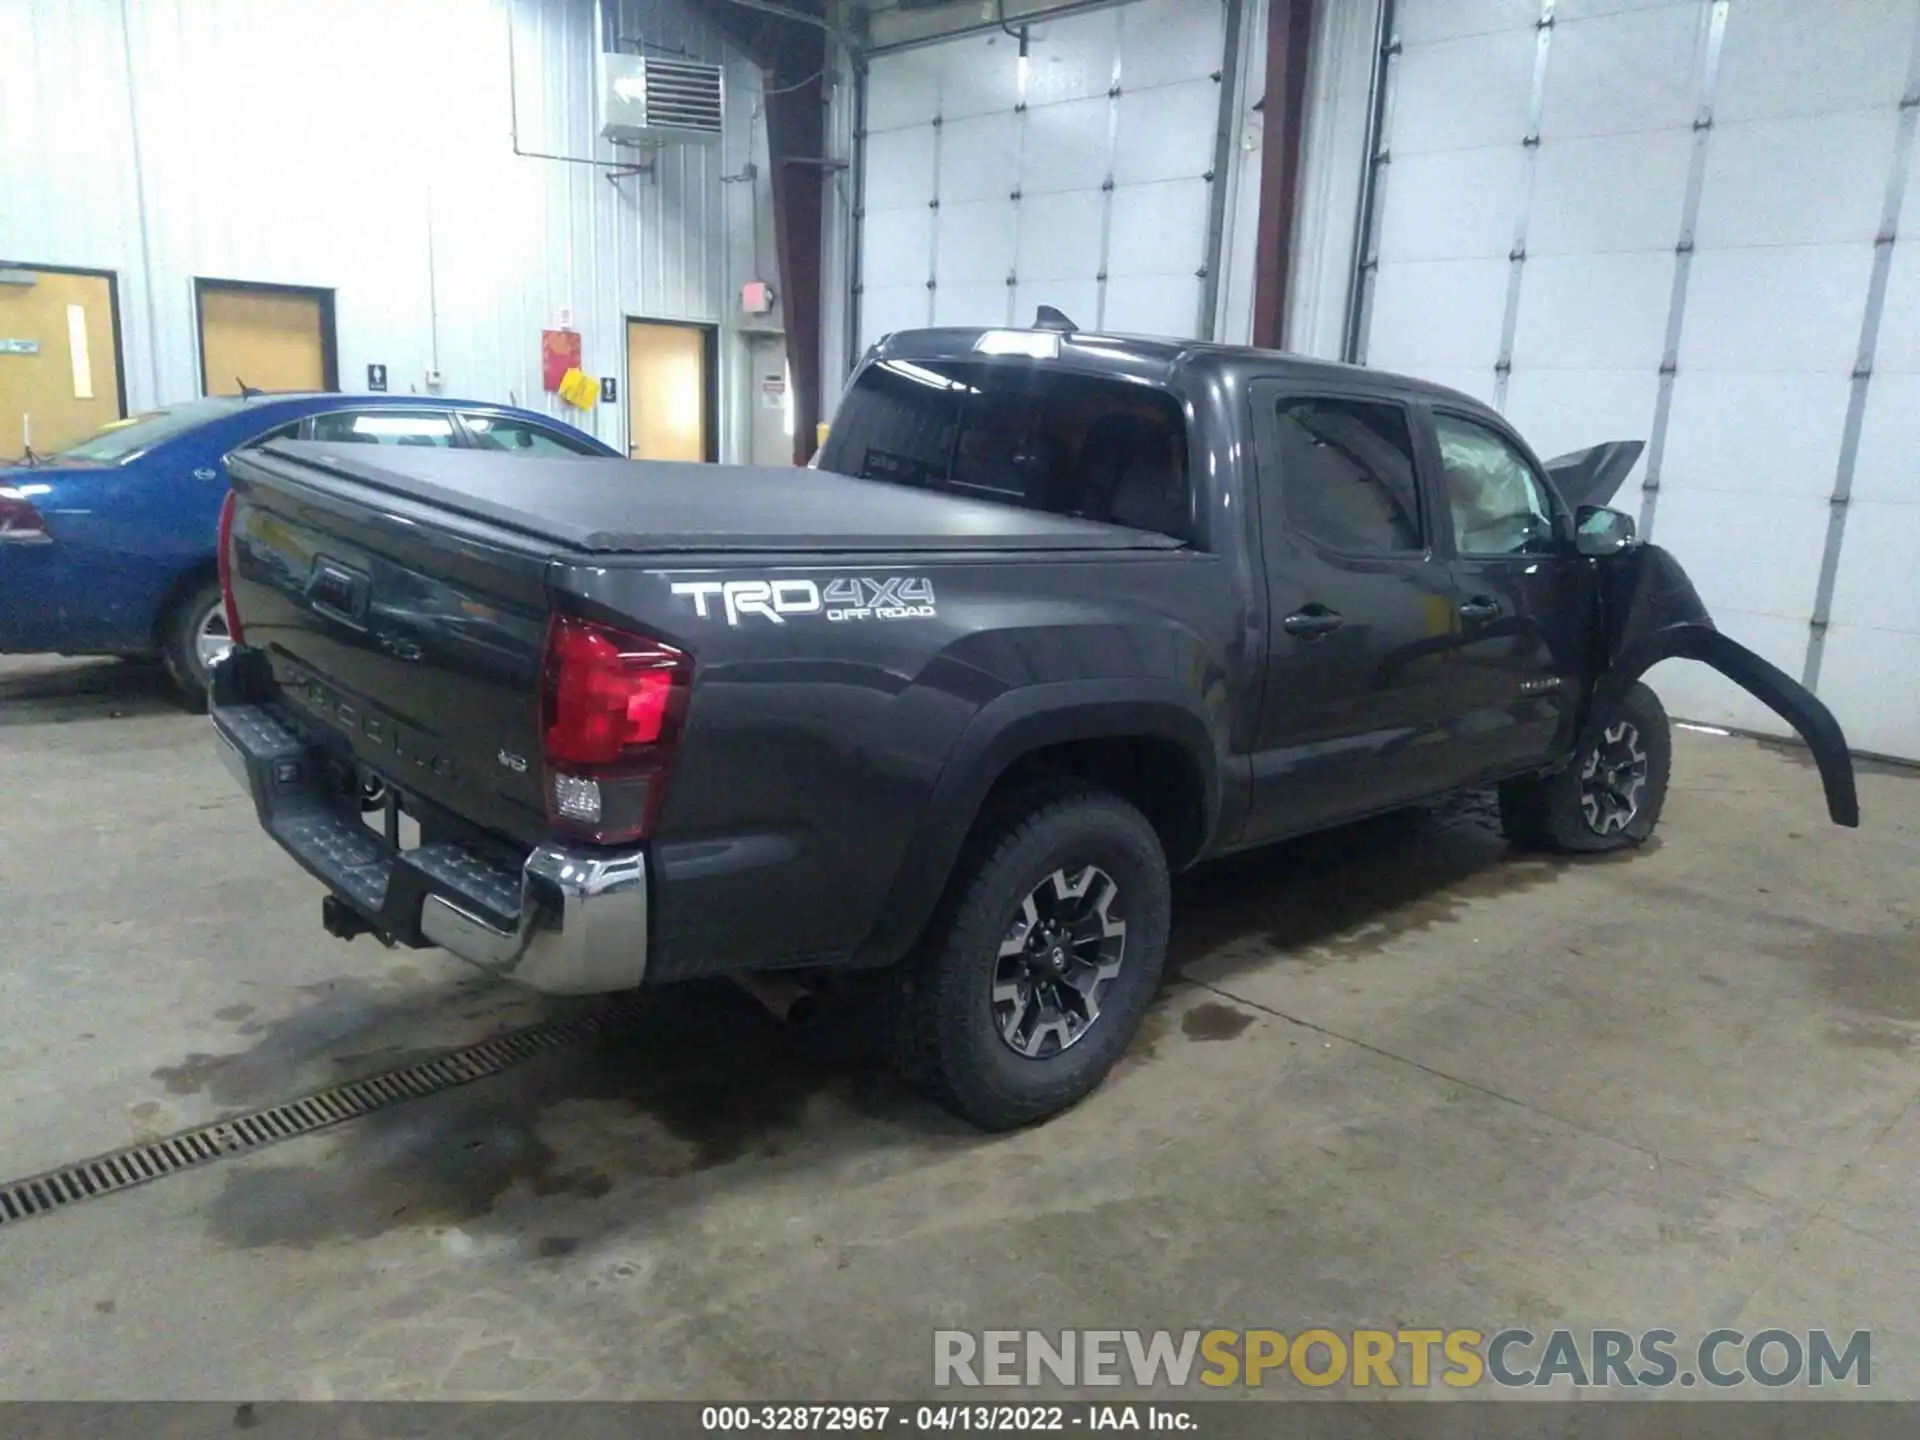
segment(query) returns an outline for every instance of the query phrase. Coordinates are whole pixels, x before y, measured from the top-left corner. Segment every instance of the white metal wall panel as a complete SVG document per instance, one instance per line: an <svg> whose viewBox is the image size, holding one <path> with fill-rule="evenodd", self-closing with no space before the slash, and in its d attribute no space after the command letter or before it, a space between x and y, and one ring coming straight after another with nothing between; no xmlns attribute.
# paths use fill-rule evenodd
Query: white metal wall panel
<svg viewBox="0 0 1920 1440"><path fill-rule="evenodd" d="M1899 168L1917 166L1911 108L1920 97L1920 0L1400 0L1362 352L1370 364L1422 374L1496 402L1547 455L1606 439L1643 437L1652 443L1619 499L1631 509L1645 481L1644 525L1683 558L1722 627L1790 672L1813 678L1861 748L1920 759L1920 577L1920 281L1920 178L1908 180L1900 226L1885 214ZM1701 666L1662 666L1653 677L1673 711L1693 718L1778 733L1780 720Z"/></svg>
<svg viewBox="0 0 1920 1440"><path fill-rule="evenodd" d="M749 187L720 182L749 160L757 72L730 54L683 0L606 0L606 29L728 64L729 111L722 145L665 148L655 174L607 183L605 170L513 155L509 133L508 0L346 0L303 8L295 25L284 8L233 0L0 0L0 52L10 61L0 100L0 255L21 261L108 268L118 276L129 403L139 407L198 393L194 277L333 288L342 386L359 388L369 362L386 364L393 389L421 388L437 364L446 394L563 409L541 390L538 331L567 309L583 337L585 367L599 375L623 373L626 315L719 322L755 264ZM513 0L521 148L619 162L636 157L597 141L595 6L564 0ZM620 444L625 404L564 416ZM745 348L730 341L722 348L728 395L744 389ZM737 405L724 408L722 446L731 450Z"/></svg>
<svg viewBox="0 0 1920 1440"><path fill-rule="evenodd" d="M1024 93L1014 38L997 29L873 57L868 80L858 313L862 346L895 329L926 325L1025 323L1039 304L1056 305L1085 328L1179 335L1200 334L1203 287L1225 40L1225 0L1135 0L1032 25Z"/></svg>
<svg viewBox="0 0 1920 1440"><path fill-rule="evenodd" d="M1909 140L1908 168L1897 230L1900 239L1892 248L1870 384L1867 392L1820 678L1820 690L1843 713L1856 744L1879 753L1920 758L1920 582L1915 581L1920 553L1920 147ZM1888 57L1875 54L1870 73L1882 96L1891 77ZM1906 79L1908 104L1920 103L1920 51ZM1898 51L1891 25L1880 43Z"/></svg>
<svg viewBox="0 0 1920 1440"><path fill-rule="evenodd" d="M1377 367L1432 377L1484 399L1492 398L1494 360L1500 352L1515 216L1524 205L1527 159L1518 142L1528 127L1538 12L1514 4L1412 0L1396 9L1400 52L1393 66L1391 123L1378 146L1392 158L1379 197L1378 240L1363 358Z"/></svg>

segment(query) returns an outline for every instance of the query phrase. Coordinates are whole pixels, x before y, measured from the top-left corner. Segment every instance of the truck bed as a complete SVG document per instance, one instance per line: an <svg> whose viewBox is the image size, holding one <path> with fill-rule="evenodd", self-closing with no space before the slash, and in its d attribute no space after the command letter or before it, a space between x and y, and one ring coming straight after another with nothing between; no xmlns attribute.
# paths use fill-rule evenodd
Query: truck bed
<svg viewBox="0 0 1920 1440"><path fill-rule="evenodd" d="M1178 549L1180 542L1165 536L971 497L799 468L720 466L673 462L527 457L468 451L281 441L254 453L298 462L310 483L313 469L407 501L432 506L534 540L590 555L712 554L802 550L899 554L962 550L1003 552L1041 550L1105 551Z"/></svg>

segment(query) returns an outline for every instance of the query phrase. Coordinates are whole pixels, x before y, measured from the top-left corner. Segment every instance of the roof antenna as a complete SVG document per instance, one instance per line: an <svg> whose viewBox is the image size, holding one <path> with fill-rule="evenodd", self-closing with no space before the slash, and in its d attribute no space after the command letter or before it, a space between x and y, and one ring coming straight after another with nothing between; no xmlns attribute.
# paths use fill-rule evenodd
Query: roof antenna
<svg viewBox="0 0 1920 1440"><path fill-rule="evenodd" d="M1063 312L1049 305L1040 305L1037 310L1033 328L1073 334L1079 328Z"/></svg>
<svg viewBox="0 0 1920 1440"><path fill-rule="evenodd" d="M239 392L244 401L266 392L248 386L245 381L236 376L236 383L239 388Z"/></svg>

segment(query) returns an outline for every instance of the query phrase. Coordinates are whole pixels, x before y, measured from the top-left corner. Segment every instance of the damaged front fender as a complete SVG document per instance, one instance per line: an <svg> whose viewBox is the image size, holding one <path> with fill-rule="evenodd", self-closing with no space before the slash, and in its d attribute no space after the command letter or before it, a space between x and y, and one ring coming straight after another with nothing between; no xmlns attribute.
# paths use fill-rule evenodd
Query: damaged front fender
<svg viewBox="0 0 1920 1440"><path fill-rule="evenodd" d="M1806 741L1820 773L1832 822L1847 827L1858 827L1859 811L1854 768L1842 729L1830 710L1812 693L1774 665L1718 631L1679 562L1666 550L1644 542L1598 563L1604 595L1607 663L1594 688L1588 720L1609 713L1625 691L1656 663L1669 658L1697 660L1717 670L1780 715Z"/></svg>

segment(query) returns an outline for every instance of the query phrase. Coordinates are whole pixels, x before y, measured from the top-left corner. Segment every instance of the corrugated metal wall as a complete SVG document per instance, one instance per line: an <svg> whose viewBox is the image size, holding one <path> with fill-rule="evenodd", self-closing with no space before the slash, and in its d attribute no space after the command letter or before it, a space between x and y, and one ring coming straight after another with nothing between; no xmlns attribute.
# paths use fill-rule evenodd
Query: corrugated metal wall
<svg viewBox="0 0 1920 1440"><path fill-rule="evenodd" d="M294 6L275 0L0 0L0 52L9 62L0 94L0 257L24 263L96 267L118 274L129 401L135 408L198 393L194 277L334 288L342 387L363 389L368 363L386 364L392 391L425 390L426 371L441 370L444 394L564 409L540 390L539 331L570 309L592 374L623 374L625 315L717 323L733 314L737 284L753 276L753 186L721 182L742 169L758 139L762 230L771 228L762 127L751 126L759 72L730 53L685 0L511 0L441 0L343 0ZM663 148L654 173L608 181L606 170L512 153L508 37L512 33L521 150L621 161L635 154L597 141L596 23L614 36L728 64L728 132L722 145ZM745 346L723 345L723 450L745 431ZM567 418L623 444L625 403Z"/></svg>

